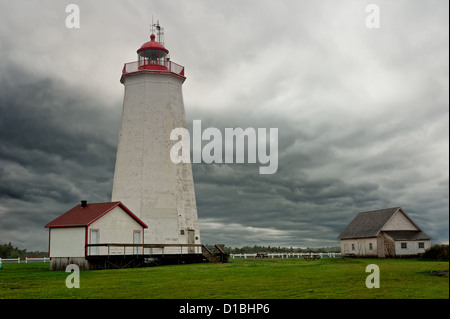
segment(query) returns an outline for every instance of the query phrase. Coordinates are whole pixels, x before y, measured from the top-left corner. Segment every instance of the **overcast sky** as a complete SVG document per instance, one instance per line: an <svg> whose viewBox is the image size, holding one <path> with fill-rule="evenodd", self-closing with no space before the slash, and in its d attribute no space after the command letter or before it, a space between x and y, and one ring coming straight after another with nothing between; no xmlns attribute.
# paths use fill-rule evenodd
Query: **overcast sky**
<svg viewBox="0 0 450 319"><path fill-rule="evenodd" d="M110 201L122 108L123 86L119 81L123 64L136 60L136 50L149 39L152 16L165 28L165 46L169 49L172 61L184 65L187 78L183 90L188 129L192 129L192 120L202 120L202 128L279 128L279 161L277 174L259 175L259 164L193 164L193 169L202 243L221 243L235 247L259 245L306 247L338 246L337 236L358 212L400 206L437 243L448 242L449 208L449 35L448 1L342 1L258 0L120 1L0 0L0 243L11 242L16 246L30 250L48 250L48 231L43 226L84 199L90 202ZM80 29L66 29L66 5L76 3L80 9ZM380 10L380 28L366 28L367 6L376 3Z"/></svg>

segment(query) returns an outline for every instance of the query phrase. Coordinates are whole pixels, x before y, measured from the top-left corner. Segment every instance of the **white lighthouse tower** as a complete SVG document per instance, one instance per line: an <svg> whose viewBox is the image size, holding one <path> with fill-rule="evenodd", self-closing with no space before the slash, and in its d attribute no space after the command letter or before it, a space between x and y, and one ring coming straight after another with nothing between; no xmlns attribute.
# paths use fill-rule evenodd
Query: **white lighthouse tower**
<svg viewBox="0 0 450 319"><path fill-rule="evenodd" d="M122 73L121 82L125 86L122 119L117 153L112 195L112 201L121 201L148 226L144 234L145 244L200 244L200 237L191 163L174 164L170 158L170 150L175 142L170 140L170 134L173 129L186 126L182 87L185 80L184 67L169 60L168 51L160 41L160 33L156 42L155 35L151 34L150 41L143 44L137 51L138 61L125 64Z"/></svg>

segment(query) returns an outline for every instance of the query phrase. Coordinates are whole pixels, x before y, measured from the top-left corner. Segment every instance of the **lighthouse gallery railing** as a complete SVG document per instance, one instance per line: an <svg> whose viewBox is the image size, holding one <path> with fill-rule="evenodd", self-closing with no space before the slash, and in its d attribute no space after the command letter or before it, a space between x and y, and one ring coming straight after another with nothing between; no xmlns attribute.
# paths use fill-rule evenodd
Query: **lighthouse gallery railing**
<svg viewBox="0 0 450 319"><path fill-rule="evenodd" d="M142 67L148 66L155 65L166 67L168 71L175 74L180 76L184 76L184 66L182 66L169 60L161 59L155 60L144 60L125 63L122 73L123 75L140 71ZM155 70L158 71L163 71L161 70Z"/></svg>

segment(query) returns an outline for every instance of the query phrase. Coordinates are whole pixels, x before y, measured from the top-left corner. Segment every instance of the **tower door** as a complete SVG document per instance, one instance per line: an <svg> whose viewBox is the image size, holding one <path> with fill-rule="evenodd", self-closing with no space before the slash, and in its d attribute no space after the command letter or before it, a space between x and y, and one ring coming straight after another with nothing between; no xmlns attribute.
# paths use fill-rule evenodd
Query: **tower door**
<svg viewBox="0 0 450 319"><path fill-rule="evenodd" d="M195 244L195 230L188 230L188 244ZM189 253L195 253L195 247L189 247L188 250Z"/></svg>

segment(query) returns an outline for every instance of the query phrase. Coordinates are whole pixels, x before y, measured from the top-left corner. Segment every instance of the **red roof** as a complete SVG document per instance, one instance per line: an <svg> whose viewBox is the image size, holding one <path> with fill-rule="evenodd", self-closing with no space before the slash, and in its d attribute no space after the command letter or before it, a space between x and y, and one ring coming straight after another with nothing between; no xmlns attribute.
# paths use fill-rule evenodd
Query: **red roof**
<svg viewBox="0 0 450 319"><path fill-rule="evenodd" d="M156 41L155 40L155 36L153 33L150 38L151 38L151 41L145 43L137 50L137 54L138 53L143 50L159 50L169 53L169 51L160 43Z"/></svg>
<svg viewBox="0 0 450 319"><path fill-rule="evenodd" d="M46 225L45 226L46 228L63 227L81 227L88 226L118 206L122 208L126 213L138 223L145 228L149 227L144 223L123 204L119 201L115 202L97 203L89 203L83 208L81 204L79 204L60 216L55 219Z"/></svg>

